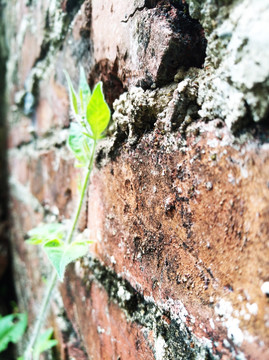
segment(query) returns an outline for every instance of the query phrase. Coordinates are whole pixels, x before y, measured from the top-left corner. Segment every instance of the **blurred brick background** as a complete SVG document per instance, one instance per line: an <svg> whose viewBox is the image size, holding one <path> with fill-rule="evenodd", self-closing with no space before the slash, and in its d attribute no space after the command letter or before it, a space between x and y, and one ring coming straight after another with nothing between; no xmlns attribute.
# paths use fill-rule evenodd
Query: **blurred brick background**
<svg viewBox="0 0 269 360"><path fill-rule="evenodd" d="M5 92L7 96L8 149L10 226L15 284L20 310L28 310L30 325L35 318L43 296L44 282L50 271L50 265L39 249L26 245L24 241L27 231L42 221L61 221L72 217L78 196L78 184L82 171L74 167L74 161L65 144L70 121L68 93L62 69L68 71L74 83L78 82L79 65L84 66L91 88L99 80L103 80L106 98L113 112L108 138L100 144L87 198L79 224L79 231L89 230L90 239L95 240L87 256L68 267L64 283L59 285L48 322L53 326L59 343L57 356L61 359L147 359L210 359L269 360L269 161L268 100L269 82L268 48L269 1L260 1L204 0L199 2L192 0L159 1L145 0L89 0L83 1L61 0L1 0L2 21L8 52Z"/></svg>

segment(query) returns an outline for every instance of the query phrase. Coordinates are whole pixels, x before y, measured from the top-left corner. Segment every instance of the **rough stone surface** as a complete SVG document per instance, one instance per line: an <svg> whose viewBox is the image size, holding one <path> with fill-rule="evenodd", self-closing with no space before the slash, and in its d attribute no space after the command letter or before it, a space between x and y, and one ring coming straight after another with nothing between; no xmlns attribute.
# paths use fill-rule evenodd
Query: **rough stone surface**
<svg viewBox="0 0 269 360"><path fill-rule="evenodd" d="M266 345L258 350L256 356L262 359L267 348L268 330L265 320L268 309L267 299L260 287L266 278L268 251L267 237L268 225L268 144L261 146L254 141L244 144L232 137L227 128L218 129L218 120L209 125L197 124L191 128L192 133L187 137L187 147L180 146L180 136L163 136L157 132L144 137L135 150L127 146L123 148L121 157L96 173L92 181L88 224L92 237L98 239L93 248L100 260L126 279L147 298L164 304L181 299L194 320L191 324L192 332L200 336L211 338L213 333L216 338L222 332L221 327L227 328L227 338L231 351L242 345L247 347L248 341L258 339L257 348L261 339ZM172 308L177 317L181 314ZM194 136L199 128L200 136ZM224 313L218 314L218 306Z"/></svg>
<svg viewBox="0 0 269 360"><path fill-rule="evenodd" d="M74 162L66 147L68 128L73 118L69 111L68 95L62 69L67 69L75 85L78 81L78 66L83 65L92 88L98 80L103 80L106 97L113 113L107 139L99 144L95 168L77 231L90 231L90 239L96 239L87 256L69 267L64 282L57 290L46 326L53 326L56 337L59 341L58 354L61 359L137 359L178 360L182 359L211 360L269 360L268 245L269 164L268 129L268 50L267 27L269 12L268 0L249 1L183 0L164 1L150 0L118 1L26 0L2 2L6 12L0 23L6 27L5 33L10 55L7 62L8 120L8 150L11 238L15 283L20 310L28 310L31 328L45 290L41 278L46 279L50 271L49 263L39 249L26 245L24 241L27 231L41 222L62 221L67 223L72 216L78 196L78 184L82 171L73 167ZM1 219L0 230L6 226Z"/></svg>
<svg viewBox="0 0 269 360"><path fill-rule="evenodd" d="M177 69L181 66L188 68L192 66L202 67L205 56L206 42L201 25L197 21L190 18L186 5L178 1L171 4L167 1L126 1L122 4L117 1L92 1L92 38L95 45L93 54L97 64L106 59L114 64L119 62L118 76L124 85L134 84L146 88L167 84L172 81ZM103 18L109 18L110 22L104 23ZM115 43L115 38L121 40ZM106 36L102 36L105 30Z"/></svg>
<svg viewBox="0 0 269 360"><path fill-rule="evenodd" d="M205 73L201 73L198 100L201 107L199 114L210 119L217 117L223 118L231 129L236 130L249 121L267 121L269 108L268 99L269 81L268 49L269 42L266 32L269 20L269 2L261 0L253 2L249 0L239 2L225 1L207 1L199 2L190 0L190 14L200 20L205 29L208 40L206 67Z"/></svg>

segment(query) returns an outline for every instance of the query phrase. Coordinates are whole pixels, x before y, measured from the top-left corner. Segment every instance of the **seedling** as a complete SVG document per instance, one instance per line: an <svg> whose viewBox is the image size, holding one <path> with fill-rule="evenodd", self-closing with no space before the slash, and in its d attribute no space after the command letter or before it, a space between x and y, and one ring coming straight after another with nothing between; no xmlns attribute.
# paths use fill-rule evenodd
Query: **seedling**
<svg viewBox="0 0 269 360"><path fill-rule="evenodd" d="M40 334L36 342L33 352L33 360L38 360L40 359L40 355L41 353L50 349L56 345L58 344L57 340L51 339L51 338L53 334L53 330L52 328L48 328L44 333Z"/></svg>
<svg viewBox="0 0 269 360"><path fill-rule="evenodd" d="M76 159L75 166L86 168L86 174L80 190L80 198L78 204L70 229L67 233L62 223L43 224L28 232L29 239L27 242L34 245L40 245L48 257L54 268L53 274L48 284L47 290L31 337L24 355L24 360L35 360L35 355L33 351L49 305L56 282L58 277L60 281L64 280L65 269L68 264L85 255L88 251L88 247L90 240L72 240L79 217L93 165L96 146L98 141L103 138L103 133L107 128L110 118L110 110L105 100L101 81L97 84L92 92L87 82L84 70L81 66L80 71L80 81L78 95L75 91L69 75L65 72L69 90L70 105L75 121L71 123L67 144Z"/></svg>
<svg viewBox="0 0 269 360"><path fill-rule="evenodd" d="M88 245L93 241L84 240L74 241L71 243L67 243L62 240L66 237L66 233L64 225L60 223L53 223L49 224L45 224L31 230L28 234L31 238L25 242L35 245L41 245L44 251L48 257L55 269L60 280L63 281L66 267L70 262L74 261L80 257L84 256L88 251Z"/></svg>

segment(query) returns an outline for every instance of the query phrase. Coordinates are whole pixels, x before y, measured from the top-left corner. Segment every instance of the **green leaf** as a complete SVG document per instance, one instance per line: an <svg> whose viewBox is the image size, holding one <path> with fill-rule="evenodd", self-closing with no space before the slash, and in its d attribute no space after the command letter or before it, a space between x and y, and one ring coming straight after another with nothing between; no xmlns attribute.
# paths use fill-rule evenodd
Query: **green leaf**
<svg viewBox="0 0 269 360"><path fill-rule="evenodd" d="M40 334L38 338L34 347L33 352L34 360L36 359L37 360L39 359L41 353L47 350L48 350L58 344L58 341L53 339L51 339L53 333L53 329L51 328L50 328L47 330L42 334Z"/></svg>
<svg viewBox="0 0 269 360"><path fill-rule="evenodd" d="M4 351L8 346L9 341L10 342L17 343L18 341L24 333L26 329L27 325L27 314L13 314L2 317L0 317L0 352Z"/></svg>
<svg viewBox="0 0 269 360"><path fill-rule="evenodd" d="M56 270L59 277L61 278L61 262L62 256L65 250L64 242L56 239L48 242L44 245L44 250L46 253L49 259Z"/></svg>
<svg viewBox="0 0 269 360"><path fill-rule="evenodd" d="M88 246L90 242L88 241L76 241L70 244L65 244L62 241L54 240L49 242L44 245L44 249L57 272L58 275L61 281L63 281L66 267L68 264L85 255L88 251Z"/></svg>
<svg viewBox="0 0 269 360"><path fill-rule="evenodd" d="M30 230L27 235L30 237L26 242L33 245L40 244L41 244L50 240L59 239L59 240L63 238L65 236L64 225L59 223L53 223L49 224L41 224L43 225L37 227Z"/></svg>
<svg viewBox="0 0 269 360"><path fill-rule="evenodd" d="M78 161L81 166L83 167L88 165L90 157L90 150L92 146L92 141L83 135L83 134L80 127L77 123L71 123L68 140L68 144L69 148L72 152ZM89 148L89 152L84 150Z"/></svg>
<svg viewBox="0 0 269 360"><path fill-rule="evenodd" d="M62 256L60 267L60 280L63 281L65 270L67 265L72 262L81 257L82 257L88 253L89 249L89 242L87 241L76 241L66 246L66 247L64 252Z"/></svg>
<svg viewBox="0 0 269 360"><path fill-rule="evenodd" d="M81 105L82 112L86 111L87 105L91 96L91 91L87 81L84 69L81 65L80 67L80 77L79 90Z"/></svg>
<svg viewBox="0 0 269 360"><path fill-rule="evenodd" d="M89 102L87 106L86 117L89 124L92 130L93 136L96 140L100 139L102 132L107 128L110 118L110 110L104 98L102 88L102 84L100 81L95 87Z"/></svg>
<svg viewBox="0 0 269 360"><path fill-rule="evenodd" d="M74 90L73 85L70 78L68 73L65 70L64 72L68 85L69 93L69 97L72 109L76 116L79 112L78 111L78 101L77 96Z"/></svg>

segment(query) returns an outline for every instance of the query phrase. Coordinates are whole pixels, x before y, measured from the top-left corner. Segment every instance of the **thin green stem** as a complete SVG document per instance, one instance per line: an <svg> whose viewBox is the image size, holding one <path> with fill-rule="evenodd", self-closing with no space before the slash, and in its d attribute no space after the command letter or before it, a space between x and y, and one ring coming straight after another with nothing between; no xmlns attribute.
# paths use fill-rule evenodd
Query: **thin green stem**
<svg viewBox="0 0 269 360"><path fill-rule="evenodd" d="M93 147L89 164L85 178L81 192L81 195L75 215L75 217L73 221L72 227L71 227L66 239L66 243L69 244L72 242L72 238L76 227L81 210L84 198L88 184L89 178L93 167L94 157L96 146L96 141L94 141Z"/></svg>
<svg viewBox="0 0 269 360"><path fill-rule="evenodd" d="M53 273L47 286L45 296L41 305L35 325L26 349L23 359L26 360L32 360L33 356L33 348L34 346L42 326L46 318L47 311L54 288L57 282L57 274L55 270L53 270Z"/></svg>
<svg viewBox="0 0 269 360"><path fill-rule="evenodd" d="M54 289L57 282L57 274L55 270L53 270L53 273L49 281L42 304L32 333L26 348L23 359L26 360L33 360L33 350L34 346L47 315L48 308L52 297L52 293ZM75 215L70 229L66 238L66 243L69 244L72 242L73 235L75 231L85 196L88 183L93 166L96 146L96 141L95 139L93 146L89 164L81 192L81 194Z"/></svg>

